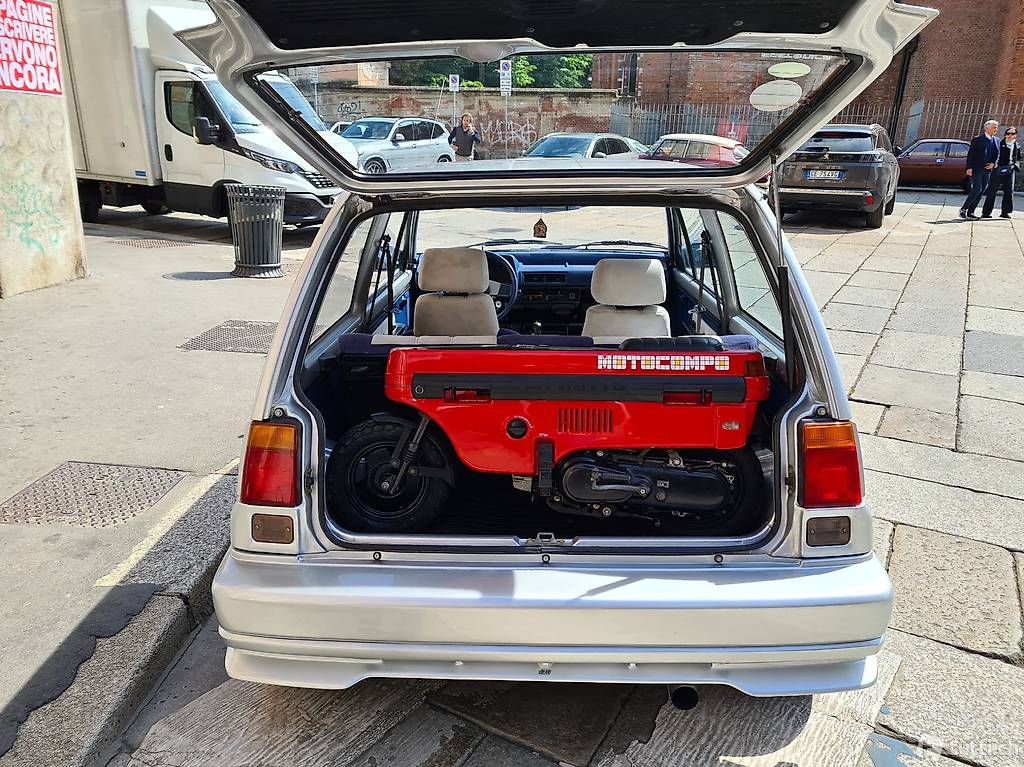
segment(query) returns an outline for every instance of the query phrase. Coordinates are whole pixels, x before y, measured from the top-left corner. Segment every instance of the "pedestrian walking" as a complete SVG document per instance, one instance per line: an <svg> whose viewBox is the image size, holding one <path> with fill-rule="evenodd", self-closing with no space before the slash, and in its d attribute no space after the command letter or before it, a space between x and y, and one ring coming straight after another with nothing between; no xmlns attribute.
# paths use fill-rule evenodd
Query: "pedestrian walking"
<svg viewBox="0 0 1024 767"><path fill-rule="evenodd" d="M481 142L480 134L473 125L471 116L467 113L462 115L460 124L453 129L449 136L449 142L455 154L456 161L469 161L474 159L475 145Z"/></svg>
<svg viewBox="0 0 1024 767"><path fill-rule="evenodd" d="M1013 208L1014 178L1016 171L1020 169L1021 153L1021 148L1017 141L1017 127L1008 127L1005 132L1003 138L999 144L999 155L990 179L981 218L991 218L996 196L1001 189L1002 192L1001 218L1009 218Z"/></svg>
<svg viewBox="0 0 1024 767"><path fill-rule="evenodd" d="M971 188L965 201L959 212L960 218L971 219L977 219L974 210L988 188L989 178L999 156L999 144L995 137L999 126L997 121L989 120L985 124L982 132L971 140L967 161L967 174L971 179Z"/></svg>

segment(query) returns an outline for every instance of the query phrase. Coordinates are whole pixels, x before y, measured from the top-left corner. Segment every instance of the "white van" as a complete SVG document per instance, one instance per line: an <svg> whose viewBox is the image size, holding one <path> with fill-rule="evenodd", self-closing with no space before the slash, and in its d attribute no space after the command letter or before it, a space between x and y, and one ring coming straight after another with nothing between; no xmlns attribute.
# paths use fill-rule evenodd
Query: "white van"
<svg viewBox="0 0 1024 767"><path fill-rule="evenodd" d="M207 3L188 0L84 0L59 6L76 171L83 220L94 221L102 205L121 207L141 204L151 215L172 210L217 217L227 216L225 183L281 186L286 189L285 223L314 224L322 222L341 189L300 157L226 91L211 70L174 37L175 32L214 21ZM287 77L270 71L260 77L341 153L353 156L349 142L328 131L310 105Z"/></svg>

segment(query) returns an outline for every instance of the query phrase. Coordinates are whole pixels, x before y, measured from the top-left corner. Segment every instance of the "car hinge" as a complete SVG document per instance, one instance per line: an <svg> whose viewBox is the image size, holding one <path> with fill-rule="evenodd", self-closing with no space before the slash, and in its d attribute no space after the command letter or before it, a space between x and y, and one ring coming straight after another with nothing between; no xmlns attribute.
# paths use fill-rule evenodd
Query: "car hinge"
<svg viewBox="0 0 1024 767"><path fill-rule="evenodd" d="M783 340L787 381L791 388L795 385L796 359L794 329L792 323L792 318L789 273L789 268L784 254L783 241L782 213L779 192L781 173L781 166L778 153L774 151L771 155L772 169L770 186L772 204L776 219L776 238L777 258L776 269L779 286L779 300L783 331Z"/></svg>
<svg viewBox="0 0 1024 767"><path fill-rule="evenodd" d="M307 467L304 474L304 485L307 490L311 490L315 483L315 475L311 467Z"/></svg>

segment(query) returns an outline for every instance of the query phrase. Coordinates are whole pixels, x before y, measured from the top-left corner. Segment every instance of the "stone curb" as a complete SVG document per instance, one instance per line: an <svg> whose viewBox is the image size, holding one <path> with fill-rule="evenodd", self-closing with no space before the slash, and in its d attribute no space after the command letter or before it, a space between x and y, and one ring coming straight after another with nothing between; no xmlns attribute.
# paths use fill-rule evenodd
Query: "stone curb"
<svg viewBox="0 0 1024 767"><path fill-rule="evenodd" d="M72 685L53 701L33 711L22 725L14 745L0 760L1 767L52 767L57 764L72 767L98 767L107 760L120 734L158 682L191 633L192 628L184 602L180 597L154 595L139 614L119 633L107 639L98 640L93 655L80 666Z"/></svg>
<svg viewBox="0 0 1024 767"><path fill-rule="evenodd" d="M236 476L226 475L211 486L122 580L120 585L153 585L154 592L142 609L119 633L97 640L93 654L80 665L73 681L57 698L33 710L21 726L12 748L0 757L0 767L102 767L115 755L120 737L168 671L181 650L213 612L211 589L212 580L229 543L227 519L234 497Z"/></svg>

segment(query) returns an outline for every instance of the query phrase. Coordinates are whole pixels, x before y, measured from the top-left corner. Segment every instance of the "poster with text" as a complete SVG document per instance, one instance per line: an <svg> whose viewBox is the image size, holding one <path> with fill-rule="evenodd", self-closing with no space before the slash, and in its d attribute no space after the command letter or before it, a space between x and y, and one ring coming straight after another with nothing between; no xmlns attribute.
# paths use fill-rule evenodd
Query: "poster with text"
<svg viewBox="0 0 1024 767"><path fill-rule="evenodd" d="M54 13L54 9L49 3L38 0L0 0L0 90L57 95L62 94L62 88Z"/></svg>

